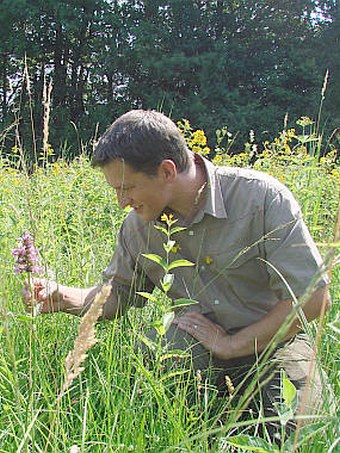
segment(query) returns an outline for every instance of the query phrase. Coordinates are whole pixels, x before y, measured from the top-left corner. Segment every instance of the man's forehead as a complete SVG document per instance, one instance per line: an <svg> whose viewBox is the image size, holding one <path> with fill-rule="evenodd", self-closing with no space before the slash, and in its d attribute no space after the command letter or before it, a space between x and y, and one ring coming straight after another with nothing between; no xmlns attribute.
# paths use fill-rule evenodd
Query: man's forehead
<svg viewBox="0 0 340 453"><path fill-rule="evenodd" d="M124 184L126 184L128 180L131 175L132 171L127 163L122 159L116 159L111 161L102 168L102 170L107 180L112 186L116 187L120 187Z"/></svg>

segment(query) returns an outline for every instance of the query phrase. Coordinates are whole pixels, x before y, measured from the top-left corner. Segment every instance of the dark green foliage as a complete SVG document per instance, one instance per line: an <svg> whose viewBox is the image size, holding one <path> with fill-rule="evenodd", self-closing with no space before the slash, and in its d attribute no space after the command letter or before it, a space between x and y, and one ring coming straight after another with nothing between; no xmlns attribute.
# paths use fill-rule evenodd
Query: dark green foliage
<svg viewBox="0 0 340 453"><path fill-rule="evenodd" d="M73 2L66 0L2 0L0 19L0 126L3 131L16 121L26 149L41 148L43 121L42 97L44 80L52 79L53 83L49 141L58 155L65 152L73 158L84 146L91 150L92 140L118 116L129 109L139 107L160 109L175 119L188 118L194 126L205 129L211 142L215 141L215 129L226 126L235 133L240 130L234 151L242 148L248 130L254 129L260 143L265 137L264 130L279 131L287 111L292 124L301 114L316 118L325 72L330 69L329 87L330 93L324 105L328 129L330 133L339 123L339 111L336 101L339 90L339 8L336 0L277 0L273 3L266 0L213 1L199 0L146 0L142 1L80 0ZM15 144L15 126L2 135L2 148L7 150ZM27 89L24 74L25 58L30 79L31 93Z"/></svg>

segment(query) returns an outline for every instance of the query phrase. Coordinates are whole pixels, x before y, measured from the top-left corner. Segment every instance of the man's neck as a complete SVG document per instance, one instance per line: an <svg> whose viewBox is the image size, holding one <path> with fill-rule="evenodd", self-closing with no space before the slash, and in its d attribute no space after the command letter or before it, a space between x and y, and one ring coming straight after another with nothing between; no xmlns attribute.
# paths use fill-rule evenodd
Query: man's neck
<svg viewBox="0 0 340 453"><path fill-rule="evenodd" d="M170 210L174 212L175 216L180 217L185 223L189 223L194 218L204 201L205 189L207 185L207 177L204 165L204 163L200 161L193 155L189 169L185 172L178 174L178 178L175 190L175 195L173 203L169 207Z"/></svg>

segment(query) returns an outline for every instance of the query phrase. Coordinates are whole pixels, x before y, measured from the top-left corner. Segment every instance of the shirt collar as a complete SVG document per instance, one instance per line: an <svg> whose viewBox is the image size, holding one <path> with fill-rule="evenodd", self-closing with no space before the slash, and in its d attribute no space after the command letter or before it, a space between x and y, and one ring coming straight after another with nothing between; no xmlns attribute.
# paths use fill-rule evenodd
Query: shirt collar
<svg viewBox="0 0 340 453"><path fill-rule="evenodd" d="M208 214L213 216L217 218L225 219L227 218L227 214L224 202L220 181L217 174L218 172L218 168L208 160L200 155L195 154L195 161L200 160L204 165L206 172L207 180L206 197L206 201L202 208L198 213L195 218L195 223L199 221L203 218L204 214Z"/></svg>
<svg viewBox="0 0 340 453"><path fill-rule="evenodd" d="M195 217L191 223L196 223L200 222L203 218L206 213L217 218L223 219L227 219L227 214L224 202L220 181L217 175L218 167L213 164L207 159L197 153L193 153L194 155L195 162L198 162L199 165L203 165L206 172L207 181L206 192L205 194L206 200L203 206L197 213ZM159 217L152 223L163 224Z"/></svg>

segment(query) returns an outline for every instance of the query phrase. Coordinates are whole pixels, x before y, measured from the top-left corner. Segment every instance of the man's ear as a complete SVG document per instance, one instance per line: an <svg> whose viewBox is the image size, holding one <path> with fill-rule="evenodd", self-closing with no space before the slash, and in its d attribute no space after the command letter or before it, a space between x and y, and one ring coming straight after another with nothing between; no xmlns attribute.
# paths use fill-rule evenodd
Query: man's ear
<svg viewBox="0 0 340 453"><path fill-rule="evenodd" d="M164 159L160 164L158 170L159 176L162 176L166 182L172 182L176 179L178 172L176 165L174 161L170 159Z"/></svg>

